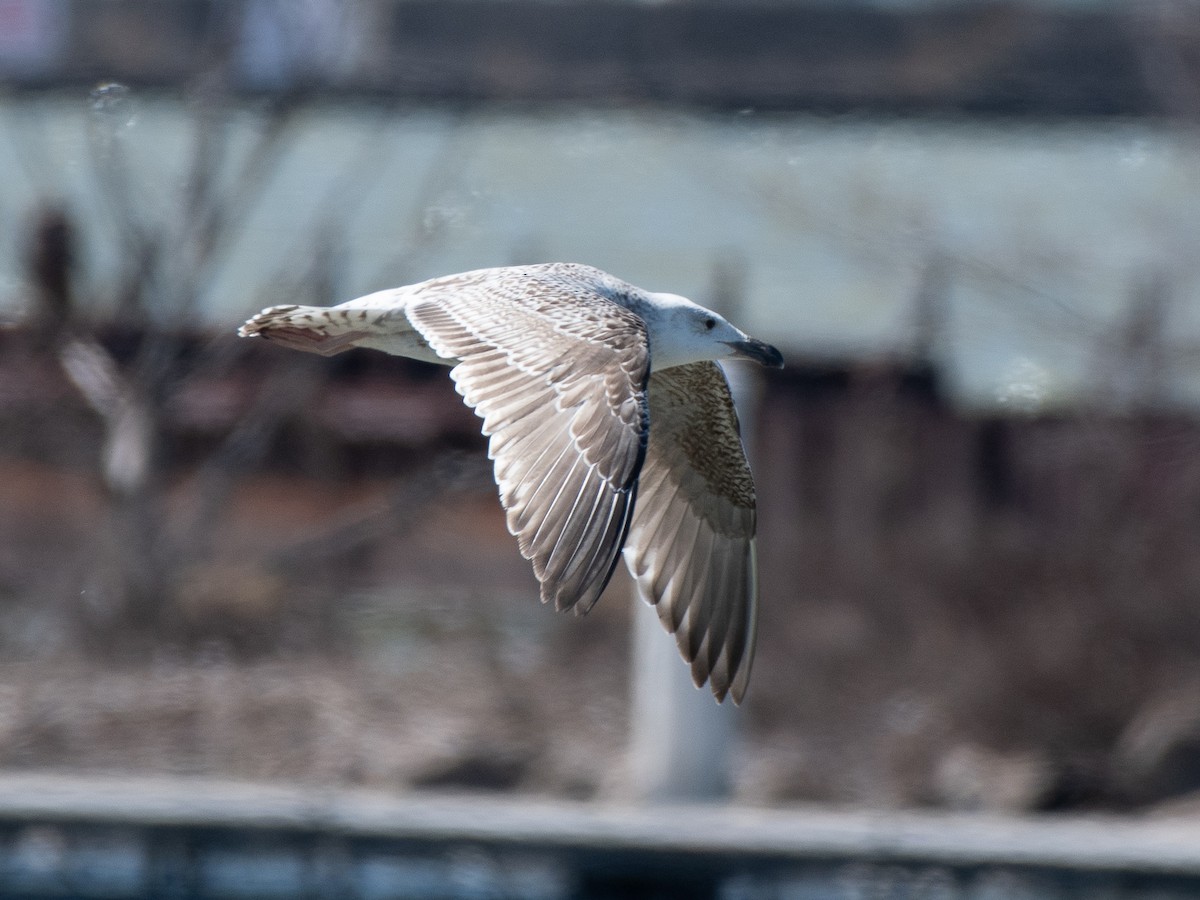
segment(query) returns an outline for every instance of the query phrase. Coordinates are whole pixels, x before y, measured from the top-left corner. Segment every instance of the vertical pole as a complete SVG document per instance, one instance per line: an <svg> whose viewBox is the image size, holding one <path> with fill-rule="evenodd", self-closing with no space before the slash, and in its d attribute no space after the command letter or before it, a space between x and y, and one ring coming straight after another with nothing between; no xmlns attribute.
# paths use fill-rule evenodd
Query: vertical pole
<svg viewBox="0 0 1200 900"><path fill-rule="evenodd" d="M692 683L689 669L679 656L674 638L661 627L656 611L637 596L635 587L632 728L630 750L630 769L632 792L639 799L648 801L715 800L727 797L730 790L730 751L735 731L733 703L718 705L707 688L698 690Z"/></svg>
<svg viewBox="0 0 1200 900"><path fill-rule="evenodd" d="M630 780L633 796L651 802L721 800L729 797L732 786L732 762L737 733L737 709L729 699L719 706L708 688L698 689L693 685L689 668L680 657L674 638L663 629L656 611L639 597L634 587L631 733L629 749ZM755 417L762 379L755 367L734 363L724 366L739 414L744 442L754 433ZM738 293L730 289L728 268L719 265L715 273L714 308L729 311Z"/></svg>

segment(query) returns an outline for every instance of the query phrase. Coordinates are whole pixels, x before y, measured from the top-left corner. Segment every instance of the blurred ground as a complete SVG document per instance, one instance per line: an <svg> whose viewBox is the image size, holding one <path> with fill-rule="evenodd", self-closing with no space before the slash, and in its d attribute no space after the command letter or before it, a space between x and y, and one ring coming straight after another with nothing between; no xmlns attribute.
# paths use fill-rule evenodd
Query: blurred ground
<svg viewBox="0 0 1200 900"><path fill-rule="evenodd" d="M47 598L55 592L28 569L31 558L50 550L49 531L59 552L89 529L102 528L86 486L32 463L0 466L6 532L21 531L30 542L5 541L3 630L9 662L0 667L0 766L92 772L200 774L395 787L421 785L525 790L571 796L592 796L614 778L605 761L619 757L624 735L627 605L614 598L585 622L540 609L530 577L508 542L493 498L473 496L453 502L398 539L380 540L356 563L342 563L302 585L288 575L244 560L267 556L269 545L299 534L302 543L316 526L386 488L356 485L347 489L296 479L266 479L242 487L229 535L239 547L237 555L184 572L173 618L141 642L104 648L83 631L111 631L113 623L103 611L84 612L29 603L28 588ZM57 585L79 573L68 569L41 573ZM35 508L55 511L40 521Z"/></svg>

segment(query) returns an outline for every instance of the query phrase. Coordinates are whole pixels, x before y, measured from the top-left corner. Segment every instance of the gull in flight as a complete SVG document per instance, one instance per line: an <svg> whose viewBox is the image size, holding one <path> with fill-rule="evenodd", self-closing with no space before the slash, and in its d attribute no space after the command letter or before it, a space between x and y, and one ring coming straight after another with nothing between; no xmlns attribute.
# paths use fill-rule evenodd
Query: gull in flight
<svg viewBox="0 0 1200 900"><path fill-rule="evenodd" d="M755 551L756 499L728 383L716 360L742 357L776 369L783 365L779 350L744 333L717 314L677 295L645 291L587 265L559 263L478 270L382 291L331 307L274 306L249 319L238 333L329 356L357 346L452 366L451 377L467 405L481 418L508 527L539 580L542 601L583 614L593 606L608 583L622 554L644 600L655 606L665 628L672 634L698 688L707 682L719 702L729 693L737 704L745 694L754 652L758 584Z"/></svg>

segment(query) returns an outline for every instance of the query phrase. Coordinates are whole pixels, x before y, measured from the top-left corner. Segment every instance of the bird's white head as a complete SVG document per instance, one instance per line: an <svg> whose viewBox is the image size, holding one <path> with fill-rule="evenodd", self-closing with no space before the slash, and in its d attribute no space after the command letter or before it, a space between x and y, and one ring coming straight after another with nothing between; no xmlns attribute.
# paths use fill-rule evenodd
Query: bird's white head
<svg viewBox="0 0 1200 900"><path fill-rule="evenodd" d="M779 351L771 345L753 338L731 324L722 316L679 295L646 292L649 309L645 317L651 349L651 367L655 370L696 362L733 358L749 359L771 368L783 368L783 359Z"/></svg>

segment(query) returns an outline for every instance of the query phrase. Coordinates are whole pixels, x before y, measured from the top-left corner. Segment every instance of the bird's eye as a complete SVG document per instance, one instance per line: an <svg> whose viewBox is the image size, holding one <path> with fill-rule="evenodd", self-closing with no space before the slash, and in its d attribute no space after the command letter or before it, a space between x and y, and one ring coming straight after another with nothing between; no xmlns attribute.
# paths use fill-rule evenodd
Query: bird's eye
<svg viewBox="0 0 1200 900"><path fill-rule="evenodd" d="M715 328L717 323L715 318L709 317L704 320L704 327L710 331Z"/></svg>

